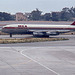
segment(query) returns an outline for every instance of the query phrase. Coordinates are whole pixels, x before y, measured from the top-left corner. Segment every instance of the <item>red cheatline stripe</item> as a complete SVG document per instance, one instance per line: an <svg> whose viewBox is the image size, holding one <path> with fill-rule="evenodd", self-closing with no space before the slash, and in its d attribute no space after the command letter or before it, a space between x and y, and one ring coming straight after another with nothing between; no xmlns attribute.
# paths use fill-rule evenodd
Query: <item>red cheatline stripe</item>
<svg viewBox="0 0 75 75"><path fill-rule="evenodd" d="M50 28L44 27L46 28L40 27L26 27L28 28L22 27L6 27L2 29L67 29L68 30L75 29L75 28Z"/></svg>

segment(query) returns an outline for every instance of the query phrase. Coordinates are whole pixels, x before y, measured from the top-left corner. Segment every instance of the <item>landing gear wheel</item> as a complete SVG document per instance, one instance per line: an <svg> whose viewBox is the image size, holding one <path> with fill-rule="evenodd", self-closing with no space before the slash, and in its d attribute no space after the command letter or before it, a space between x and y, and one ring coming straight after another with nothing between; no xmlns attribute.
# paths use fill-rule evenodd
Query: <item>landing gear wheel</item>
<svg viewBox="0 0 75 75"><path fill-rule="evenodd" d="M10 37L12 37L12 33L10 33Z"/></svg>

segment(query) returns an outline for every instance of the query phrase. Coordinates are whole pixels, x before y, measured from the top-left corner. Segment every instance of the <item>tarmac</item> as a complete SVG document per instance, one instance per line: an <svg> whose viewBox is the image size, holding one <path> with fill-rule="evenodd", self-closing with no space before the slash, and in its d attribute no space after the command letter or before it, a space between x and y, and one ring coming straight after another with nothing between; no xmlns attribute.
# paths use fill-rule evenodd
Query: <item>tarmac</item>
<svg viewBox="0 0 75 75"><path fill-rule="evenodd" d="M75 75L75 35L60 35L58 36L51 36L50 38L54 37L57 38L63 37L68 38L69 38L69 40L61 41L54 41L40 42L28 43L24 43L8 44L0 44L0 75ZM23 36L17 35L13 35L13 38L17 38L32 37L32 35L21 35ZM0 38L9 38L9 35L4 35L2 36L1 34Z"/></svg>
<svg viewBox="0 0 75 75"><path fill-rule="evenodd" d="M65 38L69 38L69 40L59 41L51 41L41 42L27 43L23 43L7 44L0 44L0 75L75 75L75 35L60 35L58 36L50 36L51 39L53 37L58 38L62 37ZM41 22L37 21L33 22L34 21L23 21L25 22L21 21L18 22L14 21L0 21L0 28L3 28L1 27L7 24L19 24L17 23L22 24L22 23L25 24L60 24L58 25L62 24L67 25L73 23L71 22L53 22L49 21L47 22L39 21ZM13 35L13 38L30 38L34 36L31 35ZM0 35L0 39L10 38L9 35Z"/></svg>

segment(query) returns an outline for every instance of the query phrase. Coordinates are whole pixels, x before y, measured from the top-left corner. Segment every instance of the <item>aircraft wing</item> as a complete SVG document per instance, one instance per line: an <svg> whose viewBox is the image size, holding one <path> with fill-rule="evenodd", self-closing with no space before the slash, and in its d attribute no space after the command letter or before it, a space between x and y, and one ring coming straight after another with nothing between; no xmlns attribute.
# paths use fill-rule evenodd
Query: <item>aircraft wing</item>
<svg viewBox="0 0 75 75"><path fill-rule="evenodd" d="M30 30L30 32L33 32L34 37L35 36L45 36L54 35L58 35L62 33L66 33L71 31L69 30L47 30L49 31L45 30Z"/></svg>

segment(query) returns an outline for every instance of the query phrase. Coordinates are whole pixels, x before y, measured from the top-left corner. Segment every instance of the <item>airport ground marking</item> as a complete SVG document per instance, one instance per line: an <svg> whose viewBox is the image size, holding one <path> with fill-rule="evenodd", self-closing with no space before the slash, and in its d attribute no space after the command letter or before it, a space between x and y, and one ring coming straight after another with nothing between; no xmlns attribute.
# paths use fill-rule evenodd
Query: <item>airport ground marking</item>
<svg viewBox="0 0 75 75"><path fill-rule="evenodd" d="M61 75L60 74L56 72L50 68L49 68L46 66L35 60L25 54L23 54L23 51L25 50L23 50L19 52L22 54L20 55L24 55L22 56L26 57L31 60L35 62L41 66L54 73L57 75Z"/></svg>
<svg viewBox="0 0 75 75"><path fill-rule="evenodd" d="M26 64L32 61L30 60L27 62L19 63L15 64L11 64L11 66L16 67L21 65ZM4 68L5 69L11 67L7 65L8 66L0 66L0 68Z"/></svg>

